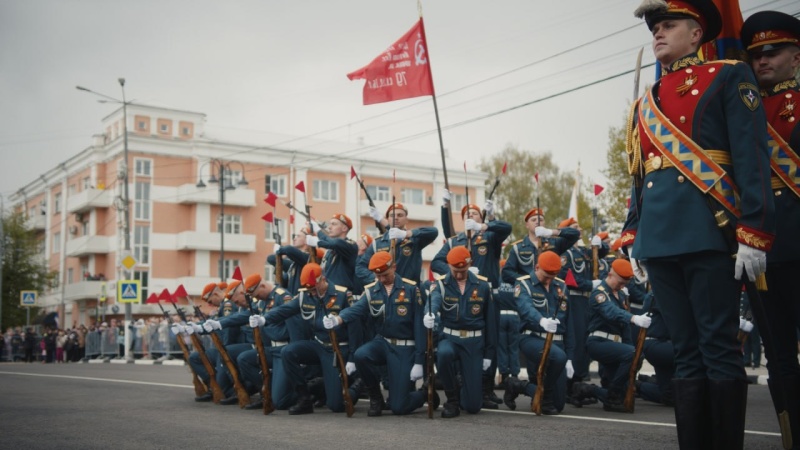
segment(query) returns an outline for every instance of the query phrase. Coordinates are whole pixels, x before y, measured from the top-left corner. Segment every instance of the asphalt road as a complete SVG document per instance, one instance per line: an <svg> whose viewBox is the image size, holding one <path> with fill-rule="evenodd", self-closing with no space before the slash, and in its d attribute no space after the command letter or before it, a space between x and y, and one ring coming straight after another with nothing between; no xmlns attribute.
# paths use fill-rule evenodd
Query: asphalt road
<svg viewBox="0 0 800 450"><path fill-rule="evenodd" d="M473 416L465 413L454 419L440 419L438 409L433 420L428 420L424 409L404 418L387 415L377 418L366 417L368 401L360 401L352 418L318 408L312 416L290 416L282 410L265 417L260 411L246 411L236 407L193 402L194 393L187 367L110 364L41 364L7 363L0 366L0 449L102 448L107 450L165 448L201 449L206 448L354 449L361 448L461 449L532 448L557 449L659 449L678 448L672 409L638 400L635 414L606 413L599 404L576 409L569 404L560 416L537 416L525 411L486 411ZM750 385L745 440L745 449L781 449L777 423L766 386ZM522 397L517 399L518 409L526 409L529 399Z"/></svg>

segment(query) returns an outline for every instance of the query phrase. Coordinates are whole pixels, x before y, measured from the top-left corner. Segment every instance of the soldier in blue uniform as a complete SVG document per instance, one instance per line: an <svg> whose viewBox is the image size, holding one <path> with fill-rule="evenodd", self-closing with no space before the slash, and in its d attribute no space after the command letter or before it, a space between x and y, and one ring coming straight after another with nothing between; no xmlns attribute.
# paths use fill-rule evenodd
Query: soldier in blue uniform
<svg viewBox="0 0 800 450"><path fill-rule="evenodd" d="M520 314L522 338L520 347L526 358L528 375L531 381L520 381L516 377L508 379L504 399L505 404L513 411L516 407L515 399L518 395L525 394L533 398L538 387L532 379L537 373L548 332L554 333L544 376L544 390L541 407L542 413L549 415L557 414L563 410L566 398L566 381L573 376L574 371L572 363L575 336L572 327L571 312L565 297L567 288L563 281L557 277L562 267L561 259L554 251L545 251L539 255L533 274L520 277L514 287L514 295L516 299L516 309Z"/></svg>
<svg viewBox="0 0 800 450"><path fill-rule="evenodd" d="M667 2L647 0L634 14L644 18L653 35L653 51L662 68L662 77L632 108L627 145L629 169L634 178L631 205L622 236L623 246L632 244L631 261L639 279L649 277L675 348L676 371L674 385L676 420L679 444L686 448L742 448L747 389L747 380L737 345L739 280L743 274L752 280L764 272L775 229L765 115L756 81L746 64L729 61L704 62L696 55L701 44L714 40L721 28L721 17L712 0L673 0Z"/></svg>
<svg viewBox="0 0 800 450"><path fill-rule="evenodd" d="M324 326L323 321L327 314L339 314L352 303L353 294L348 288L328 283L319 264L309 263L301 271L301 283L303 287L291 301L269 311L264 317L264 324L272 326L298 314L313 327L314 337L310 340L292 342L282 348L281 355L286 375L292 384L297 395L297 403L289 408L289 415L313 413L313 404L307 383L304 376L302 365L319 364L322 369L328 408L334 412L343 412L345 408L339 370L334 363L335 358L328 331ZM352 356L353 351L360 345L360 334L351 332L349 327L343 326L335 331L342 357L346 362L346 375L351 375L356 369ZM354 403L357 399L358 386L355 382L350 388L350 396Z"/></svg>
<svg viewBox="0 0 800 450"><path fill-rule="evenodd" d="M347 234L352 228L352 220L344 214L339 213L333 215L329 221L327 227L324 231L315 221L311 221L310 225L316 236L306 236L306 245L326 249L325 255L319 263L327 280L332 284L343 286L352 291L357 288L355 268L358 251L358 247L355 241L347 238Z"/></svg>
<svg viewBox="0 0 800 450"><path fill-rule="evenodd" d="M362 287L370 283L374 278L374 274L368 269L369 259L365 255L368 247L371 246L374 240L369 234L362 234L356 241L358 248L358 254L356 264L356 281Z"/></svg>
<svg viewBox="0 0 800 450"><path fill-rule="evenodd" d="M771 331L776 362L767 360L770 391L773 397L782 396L788 408L794 446L800 447L800 367L797 356L797 331L800 326L800 294L793 280L800 271L800 241L796 238L800 225L800 127L800 109L797 101L800 97L800 86L796 77L800 62L800 20L787 14L773 11L761 11L750 16L745 22L741 31L742 41L749 54L752 67L761 89L768 124L769 148L772 172L771 183L776 215L776 240L767 256L767 279L768 293L763 303L767 318L755 317L763 333L765 327L760 323L765 319ZM777 392L774 381L781 378L784 392Z"/></svg>
<svg viewBox="0 0 800 450"><path fill-rule="evenodd" d="M368 391L370 400L369 417L381 416L385 403L381 390L379 367L384 366L388 367L389 407L396 416L408 414L425 404L428 393L413 389L413 382L423 377L423 366L426 349L426 334L422 323L423 303L416 281L396 275L391 254L381 251L370 257L369 269L377 276L377 281L365 286L365 291L354 305L337 315L331 314L325 319L324 326L329 329L356 321L371 321L376 332L375 338L358 348L354 355L354 361Z"/></svg>
<svg viewBox="0 0 800 450"><path fill-rule="evenodd" d="M423 322L426 328L433 329L436 321L440 321L442 335L437 348L437 363L438 373L447 397L441 416L446 419L459 416L461 407L471 414L476 414L482 407L482 373L488 369L496 352L497 319L490 285L485 277L470 272L471 255L465 246L457 246L448 251L447 258L450 272L433 283L433 288L429 298L431 313L426 314ZM462 385L458 386L456 379L456 364L460 369Z"/></svg>
<svg viewBox="0 0 800 450"><path fill-rule="evenodd" d="M588 327L589 334L586 345L589 356L601 363L608 374L609 384L607 388L577 382L573 386L573 398L578 401L590 396L598 398L603 404L605 411L626 412L623 403L624 393L627 386L631 364L638 363L633 361L635 349L631 341L630 324L645 328L649 327L652 319L646 315L633 315L628 311L627 297L622 290L634 275L629 260L619 259L612 264L612 268L608 275L591 293L592 313Z"/></svg>
<svg viewBox="0 0 800 450"><path fill-rule="evenodd" d="M502 270L502 279L509 284L513 285L519 277L532 274L535 266L538 254L546 250L550 250L560 255L572 247L580 238L580 231L576 228L571 228L567 226L551 229L545 228L545 221L544 212L538 208L533 208L526 213L524 220L528 234L522 239L512 243L506 263Z"/></svg>
<svg viewBox="0 0 800 450"><path fill-rule="evenodd" d="M655 382L642 382L637 387L637 392L642 399L670 406L674 406L672 390L672 381L675 367L674 360L674 349L666 325L653 295L647 295L643 307L643 311L647 311L651 319L651 323L646 332L646 338L643 348L644 357L655 370ZM629 290L634 283L630 282ZM632 334L632 338L639 334Z"/></svg>
<svg viewBox="0 0 800 450"><path fill-rule="evenodd" d="M514 295L514 285L506 282L503 278L494 297L497 308L500 312L498 327L497 362L497 367L501 377L501 383L494 388L506 390L506 380L510 377L517 377L520 371L519 352L520 330L520 322L519 315L516 309L516 301ZM500 261L501 271L505 266L507 260L503 259Z"/></svg>
<svg viewBox="0 0 800 450"><path fill-rule="evenodd" d="M227 288L227 283L210 283L206 285L201 293L201 299L217 309L224 297L224 293ZM202 362L199 353L195 349L190 355L188 362L194 371L200 378L206 386L210 386L210 376ZM177 324L173 325L173 333L176 337L182 332L187 334L191 334L195 332L202 333L202 328L198 324L195 329L191 323L183 324ZM219 356L217 349L210 345L209 347L204 349L207 358L212 365L216 366ZM210 388L207 393L202 396L194 398L196 402L207 402L212 400L212 394Z"/></svg>

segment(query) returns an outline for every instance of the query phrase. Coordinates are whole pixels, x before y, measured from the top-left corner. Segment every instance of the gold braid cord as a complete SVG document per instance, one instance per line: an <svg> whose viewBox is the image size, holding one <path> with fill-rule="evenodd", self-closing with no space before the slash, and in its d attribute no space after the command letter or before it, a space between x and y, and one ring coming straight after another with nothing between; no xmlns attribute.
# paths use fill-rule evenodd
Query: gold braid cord
<svg viewBox="0 0 800 450"><path fill-rule="evenodd" d="M638 100L632 104L628 117L627 122L625 146L626 152L628 156L628 171L631 176L643 176L643 167L641 159L640 139L638 127L636 125L635 121L639 100Z"/></svg>

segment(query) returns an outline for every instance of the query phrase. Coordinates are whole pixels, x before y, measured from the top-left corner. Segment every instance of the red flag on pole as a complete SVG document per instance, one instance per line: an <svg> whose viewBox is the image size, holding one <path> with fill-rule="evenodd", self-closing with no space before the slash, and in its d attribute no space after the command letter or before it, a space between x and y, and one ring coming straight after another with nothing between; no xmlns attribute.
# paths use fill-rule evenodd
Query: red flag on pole
<svg viewBox="0 0 800 450"><path fill-rule="evenodd" d="M240 282L243 281L243 277L239 266L237 266L234 271L232 278L232 279L240 281Z"/></svg>
<svg viewBox="0 0 800 450"><path fill-rule="evenodd" d="M293 215L291 215L289 216L290 224L294 224L295 222L295 216Z"/></svg>
<svg viewBox="0 0 800 450"><path fill-rule="evenodd" d="M159 298L158 297L155 293L151 293L148 297L145 302L147 304L154 304L159 302Z"/></svg>
<svg viewBox="0 0 800 450"><path fill-rule="evenodd" d="M159 293L158 300L159 300L170 301L168 302L174 303L174 301L171 294L167 288L164 288L160 294Z"/></svg>
<svg viewBox="0 0 800 450"><path fill-rule="evenodd" d="M264 200L265 202L274 208L276 205L277 195L272 192L269 192L267 196Z"/></svg>
<svg viewBox="0 0 800 450"><path fill-rule="evenodd" d="M351 164L350 180L351 178L351 180L357 176L353 166Z"/></svg>
<svg viewBox="0 0 800 450"><path fill-rule="evenodd" d="M502 168L502 174L505 175L507 171L507 162L508 161L504 162L504 164Z"/></svg>
<svg viewBox="0 0 800 450"><path fill-rule="evenodd" d="M534 176L535 181L537 184L538 186L539 180L539 175L537 171Z"/></svg>
<svg viewBox="0 0 800 450"><path fill-rule="evenodd" d="M366 80L363 90L363 104L368 105L434 94L423 21L421 17L418 22L403 36L367 65L346 75L350 80L361 79Z"/></svg>
<svg viewBox="0 0 800 450"><path fill-rule="evenodd" d="M565 283L567 287L572 288L578 288L578 286L571 269L568 269L568 271L565 277Z"/></svg>
<svg viewBox="0 0 800 450"><path fill-rule="evenodd" d="M269 212L260 218L263 220L270 223L274 223L273 213L271 212Z"/></svg>
<svg viewBox="0 0 800 450"><path fill-rule="evenodd" d="M307 192L305 190L305 189L304 181L300 181L294 188L303 193Z"/></svg>
<svg viewBox="0 0 800 450"><path fill-rule="evenodd" d="M604 189L604 187L598 184L595 184L594 187L594 195L596 196L600 194Z"/></svg>
<svg viewBox="0 0 800 450"><path fill-rule="evenodd" d="M176 288L174 293L172 295L173 300L176 299L188 297L188 294L183 285L181 284Z"/></svg>

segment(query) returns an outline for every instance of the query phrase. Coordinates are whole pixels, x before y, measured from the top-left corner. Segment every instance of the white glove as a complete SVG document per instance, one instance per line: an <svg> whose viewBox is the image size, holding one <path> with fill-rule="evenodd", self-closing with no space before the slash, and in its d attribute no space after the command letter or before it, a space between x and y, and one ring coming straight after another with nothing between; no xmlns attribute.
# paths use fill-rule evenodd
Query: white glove
<svg viewBox="0 0 800 450"><path fill-rule="evenodd" d="M273 254L277 255L281 247L280 245L276 244L274 244L273 249Z"/></svg>
<svg viewBox="0 0 800 450"><path fill-rule="evenodd" d="M320 232L321 231L321 227L317 222L312 220L310 223L312 230L313 233L316 234Z"/></svg>
<svg viewBox="0 0 800 450"><path fill-rule="evenodd" d="M311 247L317 247L317 246L319 242L319 238L315 236L309 236L306 236L306 244Z"/></svg>
<svg viewBox="0 0 800 450"><path fill-rule="evenodd" d="M740 280L743 272L746 271L748 277L751 282L753 281L766 270L766 252L743 244L739 243L738 251L736 256L735 267L735 279Z"/></svg>
<svg viewBox="0 0 800 450"><path fill-rule="evenodd" d="M203 323L202 328L207 332L212 332L210 331L221 329L221 325L220 322L212 319L208 319Z"/></svg>
<svg viewBox="0 0 800 450"><path fill-rule="evenodd" d="M410 379L411 381L415 381L421 379L423 376L423 368L421 364L414 364L414 365L411 370L410 375Z"/></svg>
<svg viewBox="0 0 800 450"><path fill-rule="evenodd" d="M740 318L739 327L739 329L747 333L750 333L753 329L754 326L752 322L747 320L743 318Z"/></svg>
<svg viewBox="0 0 800 450"><path fill-rule="evenodd" d="M355 363L351 362L347 362L345 368L347 375L351 375L356 371L356 367Z"/></svg>
<svg viewBox="0 0 800 450"><path fill-rule="evenodd" d="M405 239L407 234L406 230L405 230L398 228L390 228L388 233L390 239L397 239L401 240Z"/></svg>
<svg viewBox="0 0 800 450"><path fill-rule="evenodd" d="M545 227L539 226L537 226L534 231L536 236L539 237L550 238L553 234L553 230Z"/></svg>
<svg viewBox="0 0 800 450"><path fill-rule="evenodd" d="M629 296L629 292L627 287L623 287L620 291L624 293L627 296Z"/></svg>
<svg viewBox="0 0 800 450"><path fill-rule="evenodd" d="M451 199L451 195L450 191L446 189L442 189L441 194L443 202L445 205L449 203Z"/></svg>
<svg viewBox="0 0 800 450"><path fill-rule="evenodd" d="M602 239L597 235L596 235L592 237L591 242L591 246L595 246L600 247L602 244Z"/></svg>
<svg viewBox="0 0 800 450"><path fill-rule="evenodd" d="M651 317L650 317L645 314L641 314L643 315L635 315L632 317L633 323L641 328L645 328L645 329L649 327L652 321Z"/></svg>
<svg viewBox="0 0 800 450"><path fill-rule="evenodd" d="M465 222L465 230L473 231L476 232L480 232L481 230L481 224L477 223L475 220L471 219L466 219Z"/></svg>
<svg viewBox="0 0 800 450"><path fill-rule="evenodd" d="M565 367L566 371L566 374L568 379L572 379L573 376L575 371L571 360L567 360Z"/></svg>
<svg viewBox="0 0 800 450"><path fill-rule="evenodd" d="M557 319L543 318L539 322L539 324L546 332L551 333L555 333L557 330L557 325L561 322Z"/></svg>
<svg viewBox="0 0 800 450"><path fill-rule="evenodd" d="M474 266L470 266L468 270L474 274L477 275L479 275L479 268Z"/></svg>
<svg viewBox="0 0 800 450"><path fill-rule="evenodd" d="M171 330L174 335L177 336L183 331L183 326L179 324L176 323L171 326Z"/></svg>
<svg viewBox="0 0 800 450"><path fill-rule="evenodd" d="M486 211L486 216L492 216L494 213L494 205L492 200L486 200L484 207L485 213Z"/></svg>
<svg viewBox="0 0 800 450"><path fill-rule="evenodd" d="M644 265L640 263L636 258L631 257L630 260L632 267L634 275L639 282L643 284L648 281L648 274L646 269Z"/></svg>
<svg viewBox="0 0 800 450"><path fill-rule="evenodd" d="M190 323L190 325L189 326L185 326L184 329L187 333L188 334L197 333L201 333L204 331L202 326L196 323Z"/></svg>
<svg viewBox="0 0 800 450"><path fill-rule="evenodd" d="M483 359L482 364L482 370L484 371L488 370L491 364L491 360L489 359Z"/></svg>
<svg viewBox="0 0 800 450"><path fill-rule="evenodd" d="M382 220L383 216L375 207L370 207L369 212L369 216L375 220L376 222L380 222Z"/></svg>
<svg viewBox="0 0 800 450"><path fill-rule="evenodd" d="M322 320L324 328L329 330L335 328L338 324L338 318L332 314L329 314L325 317Z"/></svg>
<svg viewBox="0 0 800 450"><path fill-rule="evenodd" d="M596 289L602 282L601 280L592 280L592 289Z"/></svg>
<svg viewBox="0 0 800 450"><path fill-rule="evenodd" d="M265 325L265 319L263 316L259 315L251 315L249 319L249 323L250 327L255 328L257 328Z"/></svg>
<svg viewBox="0 0 800 450"><path fill-rule="evenodd" d="M425 327L429 329L433 329L435 324L435 315L431 313L427 313L423 318L423 323Z"/></svg>

